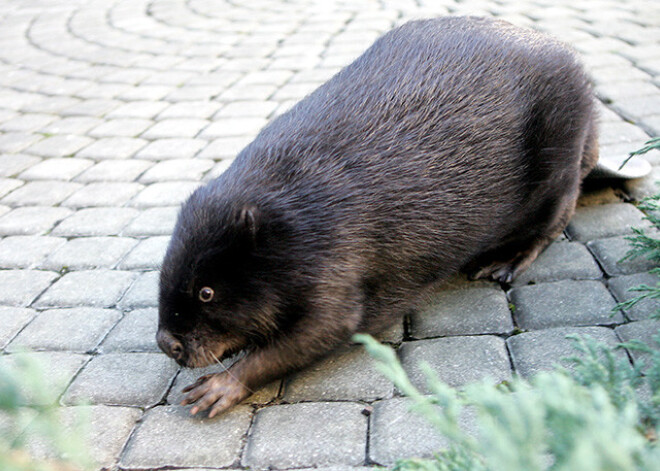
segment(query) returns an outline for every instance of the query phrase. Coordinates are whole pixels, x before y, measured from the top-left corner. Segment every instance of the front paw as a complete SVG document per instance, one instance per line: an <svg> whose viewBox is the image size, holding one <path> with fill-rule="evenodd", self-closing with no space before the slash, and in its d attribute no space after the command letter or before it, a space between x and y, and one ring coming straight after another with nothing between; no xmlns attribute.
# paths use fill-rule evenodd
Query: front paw
<svg viewBox="0 0 660 471"><path fill-rule="evenodd" d="M183 393L188 393L181 403L183 405L196 403L190 413L194 415L198 412L210 408L209 419L223 411L228 409L237 404L249 396L250 390L238 380L226 372L202 376L194 383L183 389Z"/></svg>

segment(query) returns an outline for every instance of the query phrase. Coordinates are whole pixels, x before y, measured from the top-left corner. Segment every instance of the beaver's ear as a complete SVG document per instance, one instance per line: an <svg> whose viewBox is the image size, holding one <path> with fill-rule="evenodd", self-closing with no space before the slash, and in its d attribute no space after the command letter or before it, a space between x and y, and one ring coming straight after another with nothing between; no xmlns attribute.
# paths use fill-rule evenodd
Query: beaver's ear
<svg viewBox="0 0 660 471"><path fill-rule="evenodd" d="M238 212L236 226L239 232L244 235L254 244L259 229L260 219L260 214L258 209L254 206L250 205L246 205Z"/></svg>

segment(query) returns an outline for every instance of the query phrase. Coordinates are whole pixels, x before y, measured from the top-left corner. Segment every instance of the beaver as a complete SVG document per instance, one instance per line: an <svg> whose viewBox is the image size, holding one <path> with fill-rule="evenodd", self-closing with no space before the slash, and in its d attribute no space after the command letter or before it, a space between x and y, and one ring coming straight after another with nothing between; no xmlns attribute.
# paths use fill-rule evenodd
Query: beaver
<svg viewBox="0 0 660 471"><path fill-rule="evenodd" d="M261 386L312 363L348 341L355 332L377 333L416 307L422 287L474 266L473 276L509 283L565 228L575 208L582 180L597 162L596 110L589 80L574 51L551 37L500 21L471 17L449 17L408 22L381 37L361 56L289 110L269 123L240 153L224 174L196 190L182 206L160 273L158 345L184 367L204 367L242 351L246 354L225 372L206 376L184 389L193 414L210 407L210 417L238 403Z"/></svg>

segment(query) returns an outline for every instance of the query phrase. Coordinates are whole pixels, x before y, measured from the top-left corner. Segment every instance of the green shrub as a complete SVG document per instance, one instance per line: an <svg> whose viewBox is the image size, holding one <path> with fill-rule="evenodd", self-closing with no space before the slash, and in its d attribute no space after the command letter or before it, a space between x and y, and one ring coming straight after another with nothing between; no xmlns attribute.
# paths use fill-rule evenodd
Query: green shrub
<svg viewBox="0 0 660 471"><path fill-rule="evenodd" d="M413 401L413 408L433 424L451 442L449 449L438 453L433 459L409 459L397 462L396 471L633 471L660 470L660 448L657 441L660 413L660 333L654 349L637 342L619 346L614 349L588 338L574 340L580 355L571 359L572 368L537 374L530 382L519 378L497 385L486 382L472 384L459 391L444 384L427 364L421 365L432 395L424 395L412 385L392 349L379 343L369 336L359 335L355 337L377 361L379 370ZM631 367L624 352L616 352L624 347L643 349L651 354L651 362L645 367L641 362ZM470 432L460 428L458 418L465 407L476 411L476 431Z"/></svg>

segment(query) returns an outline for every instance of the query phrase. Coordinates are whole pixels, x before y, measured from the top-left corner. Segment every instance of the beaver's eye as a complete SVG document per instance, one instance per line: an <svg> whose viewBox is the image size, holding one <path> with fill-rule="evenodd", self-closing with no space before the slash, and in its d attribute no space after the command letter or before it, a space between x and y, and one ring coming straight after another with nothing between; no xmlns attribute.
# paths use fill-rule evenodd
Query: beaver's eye
<svg viewBox="0 0 660 471"><path fill-rule="evenodd" d="M205 302L209 302L213 299L214 293L213 289L209 287L204 287L200 289L198 297L199 297L200 301Z"/></svg>

